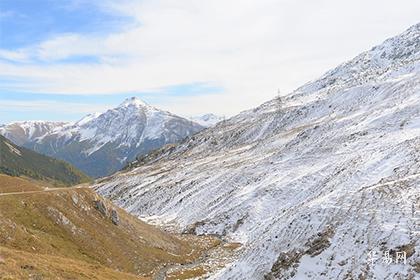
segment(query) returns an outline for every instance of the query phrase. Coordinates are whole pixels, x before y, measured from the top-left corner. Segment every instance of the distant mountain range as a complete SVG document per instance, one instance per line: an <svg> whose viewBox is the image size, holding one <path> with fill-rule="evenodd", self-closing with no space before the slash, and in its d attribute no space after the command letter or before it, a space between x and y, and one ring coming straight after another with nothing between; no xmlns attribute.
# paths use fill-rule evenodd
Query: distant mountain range
<svg viewBox="0 0 420 280"><path fill-rule="evenodd" d="M126 100L119 106L100 114L92 114L88 115L76 123L60 123L36 121L32 122L18 122L0 126L0 133L15 143L40 153L67 161L83 171L91 177L102 177L119 170L127 163L135 159L138 155L142 155L167 144L176 143L189 136L205 128L205 127L197 123L178 116L166 111L161 110L149 105L137 98L133 97Z"/></svg>
<svg viewBox="0 0 420 280"><path fill-rule="evenodd" d="M23 176L38 180L45 181L55 185L73 185L90 181L90 179L80 171L75 168L66 162L42 155L28 149L16 145L4 137L0 135L0 174L6 174L12 176Z"/></svg>
<svg viewBox="0 0 420 280"><path fill-rule="evenodd" d="M199 116L193 117L192 120L193 121L205 127L212 127L216 125L216 124L220 122L225 118L214 114L208 113L210 114L206 114Z"/></svg>

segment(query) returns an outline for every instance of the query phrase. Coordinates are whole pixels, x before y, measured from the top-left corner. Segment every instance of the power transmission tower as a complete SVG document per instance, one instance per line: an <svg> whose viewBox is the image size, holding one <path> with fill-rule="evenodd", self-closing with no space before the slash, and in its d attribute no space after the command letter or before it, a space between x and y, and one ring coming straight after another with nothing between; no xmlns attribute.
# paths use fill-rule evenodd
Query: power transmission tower
<svg viewBox="0 0 420 280"><path fill-rule="evenodd" d="M277 99L276 97L277 105L277 109L280 110L282 109L283 105L283 98L282 98L280 89L278 89L277 94Z"/></svg>

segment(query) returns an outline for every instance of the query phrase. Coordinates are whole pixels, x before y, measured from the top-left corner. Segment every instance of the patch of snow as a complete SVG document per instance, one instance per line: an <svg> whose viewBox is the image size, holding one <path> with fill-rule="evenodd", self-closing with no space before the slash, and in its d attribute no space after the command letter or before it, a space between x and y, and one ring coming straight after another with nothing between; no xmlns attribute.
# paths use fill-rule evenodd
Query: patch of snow
<svg viewBox="0 0 420 280"><path fill-rule="evenodd" d="M9 143L8 142L4 142L8 147L11 152L17 154L18 156L22 156L21 152L19 151L21 150L19 150Z"/></svg>

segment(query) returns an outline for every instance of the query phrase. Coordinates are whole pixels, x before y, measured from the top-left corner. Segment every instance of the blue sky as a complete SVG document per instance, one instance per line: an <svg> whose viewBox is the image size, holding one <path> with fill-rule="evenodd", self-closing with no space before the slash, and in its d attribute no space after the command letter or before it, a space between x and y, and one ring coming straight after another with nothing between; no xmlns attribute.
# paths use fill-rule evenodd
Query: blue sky
<svg viewBox="0 0 420 280"><path fill-rule="evenodd" d="M229 116L256 106L274 97L279 88L285 95L309 80L313 80L331 68L417 23L420 0L370 0L339 1L333 0L310 1L306 0L217 0L208 1L180 0L0 0L0 124L18 120L76 120L91 112L102 111L119 104L127 97L136 96L157 107L185 116L213 113Z"/></svg>
<svg viewBox="0 0 420 280"><path fill-rule="evenodd" d="M90 34L94 33L109 32L117 30L131 19L122 15L110 13L95 4L95 1L83 0L15 0L0 0L1 44L3 49L14 49L41 42L55 35L63 33L85 33Z"/></svg>
<svg viewBox="0 0 420 280"><path fill-rule="evenodd" d="M0 48L4 51L14 51L45 42L51 38L75 34L95 37L99 37L120 32L130 25L135 24L133 18L113 10L108 9L99 2L86 0L36 0L1 0L0 5ZM90 113L90 110L103 110L117 105L127 98L136 96L151 104L158 104L167 98L195 96L208 93L216 94L222 92L222 88L205 83L196 82L188 84L172 85L157 88L150 91L142 91L116 92L105 94L98 93L81 95L76 93L58 94L53 93L33 92L26 90L15 90L23 83L29 83L28 78L18 78L3 76L0 79L0 100L4 102L0 109L0 123L6 123L19 120L35 119L40 120L45 119L57 121L64 120L77 120L85 113ZM101 56L93 54L77 54L54 60L44 59L29 54L30 58L24 61L15 60L4 57L0 58L4 61L16 65L54 65L77 64L82 65L97 64L101 61ZM30 106L34 103L38 106ZM72 109L79 106L79 109Z"/></svg>
<svg viewBox="0 0 420 280"><path fill-rule="evenodd" d="M0 49L12 51L39 43L61 34L87 34L91 35L118 31L121 26L130 22L130 18L117 14L110 13L96 5L94 1L50 0L1 0L0 5ZM17 120L36 119L63 120L76 120L81 117L80 110L67 110L63 112L59 105L57 110L51 110L47 104L59 104L66 103L75 106L79 104L100 104L92 108L105 108L117 104L123 99L136 93L126 94L95 96L86 95L82 96L69 95L33 93L29 91L17 91L12 87L26 81L22 79L15 79L3 75L0 79L0 100L6 105L15 104L11 106L0 106L0 122L5 123ZM97 56L73 56L62 60L58 63L97 63ZM30 106L31 102L40 102L32 104L46 104L46 106ZM49 63L47 61L37 61L37 64ZM12 61L8 61L17 64L26 64ZM101 99L99 103L96 98Z"/></svg>

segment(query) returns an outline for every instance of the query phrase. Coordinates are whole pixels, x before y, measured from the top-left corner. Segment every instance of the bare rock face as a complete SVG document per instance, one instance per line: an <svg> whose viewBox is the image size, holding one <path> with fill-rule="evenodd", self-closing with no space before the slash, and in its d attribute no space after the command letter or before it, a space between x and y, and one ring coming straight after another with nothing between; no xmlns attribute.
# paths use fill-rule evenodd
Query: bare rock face
<svg viewBox="0 0 420 280"><path fill-rule="evenodd" d="M47 207L49 216L53 219L55 223L61 225L65 228L69 230L73 234L80 232L80 231L72 221L68 218L61 212L57 209L53 207Z"/></svg>
<svg viewBox="0 0 420 280"><path fill-rule="evenodd" d="M100 200L96 200L95 202L94 200L95 208L106 218L112 219L111 220L114 225L119 225L120 223L120 218L118 213L117 210L113 209L109 210L104 201Z"/></svg>
<svg viewBox="0 0 420 280"><path fill-rule="evenodd" d="M111 219L113 223L113 224L118 225L119 225L120 221L118 213L115 209L112 209L111 212Z"/></svg>
<svg viewBox="0 0 420 280"><path fill-rule="evenodd" d="M73 204L77 206L79 201L78 195L75 193L71 195L71 197Z"/></svg>
<svg viewBox="0 0 420 280"><path fill-rule="evenodd" d="M108 216L108 211L103 201L102 200L98 200L94 202L95 204L95 208L104 216Z"/></svg>
<svg viewBox="0 0 420 280"><path fill-rule="evenodd" d="M273 265L270 272L268 274L264 275L264 279L268 280L281 279L289 279L295 276L296 272L296 268L298 267L300 260L304 255L308 255L312 257L316 256L320 254L331 245L330 239L334 234L333 228L328 226L324 231L318 233L308 240L308 241L305 245L305 250L294 250L287 252L281 252L276 261Z"/></svg>

